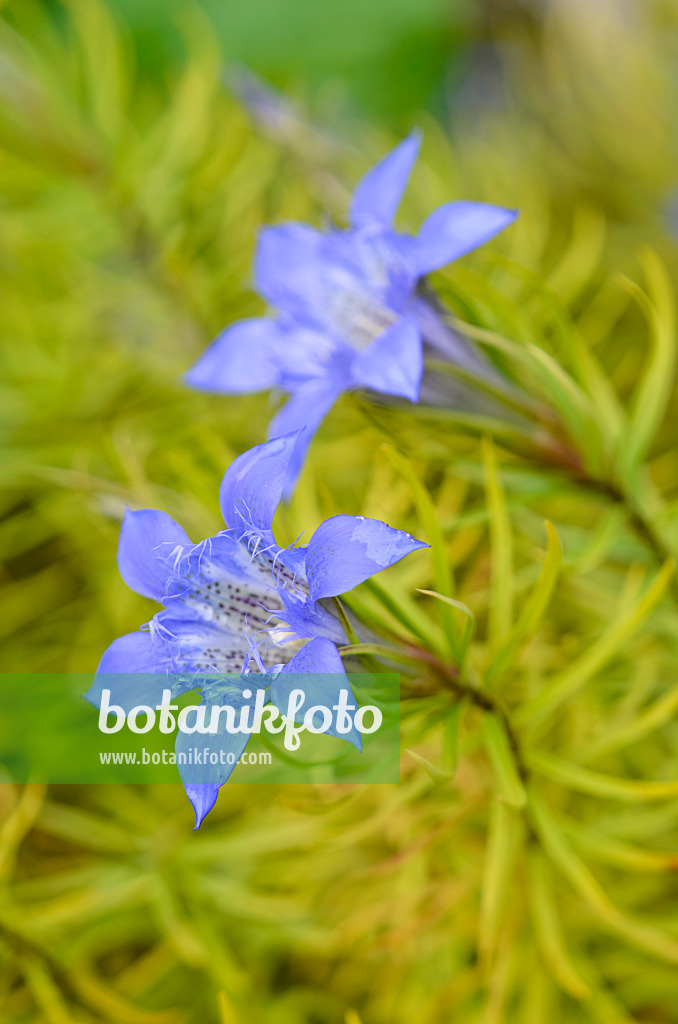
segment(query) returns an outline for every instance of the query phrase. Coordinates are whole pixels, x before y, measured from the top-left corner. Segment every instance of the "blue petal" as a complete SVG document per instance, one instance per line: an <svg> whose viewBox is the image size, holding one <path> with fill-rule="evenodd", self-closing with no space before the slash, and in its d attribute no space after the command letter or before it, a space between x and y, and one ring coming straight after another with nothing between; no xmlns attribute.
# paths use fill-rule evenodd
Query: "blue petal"
<svg viewBox="0 0 678 1024"><path fill-rule="evenodd" d="M284 491L285 499L290 498L302 468L309 445L320 424L342 391L332 383L322 380L314 380L302 385L274 417L269 427L269 435L274 438L296 432L296 442L287 466L287 474Z"/></svg>
<svg viewBox="0 0 678 1024"><path fill-rule="evenodd" d="M274 515L282 496L288 465L293 455L297 437L295 433L283 437L279 437L259 445L243 453L232 462L222 480L220 491L220 505L226 525L234 530L237 536L247 536L252 529L268 541L273 542L271 527Z"/></svg>
<svg viewBox="0 0 678 1024"><path fill-rule="evenodd" d="M389 225L392 221L406 186L412 168L418 156L420 145L419 134L413 133L363 176L355 191L350 208L350 221L354 226L359 227L373 223Z"/></svg>
<svg viewBox="0 0 678 1024"><path fill-rule="evenodd" d="M110 703L121 706L126 712L140 704L156 705L160 703L163 689L171 689L173 696L191 689L194 684L182 676L170 674L171 661L163 651L163 645L154 643L148 632L137 632L120 637L109 647L102 658L91 686L84 696L88 702L99 708L103 689L111 690Z"/></svg>
<svg viewBox="0 0 678 1024"><path fill-rule="evenodd" d="M393 564L417 549L429 546L405 532L394 529L383 522L369 518L346 515L338 515L321 524L312 536L306 551L305 568L311 596L315 600L345 593L377 572Z"/></svg>
<svg viewBox="0 0 678 1024"><path fill-rule="evenodd" d="M518 211L483 203L460 201L445 204L433 212L421 227L411 254L417 273L423 275L447 264L485 243L513 222L518 215Z"/></svg>
<svg viewBox="0 0 678 1024"><path fill-rule="evenodd" d="M188 385L201 390L230 393L248 393L267 389L276 385L279 380L279 371L276 357L283 343L284 333L273 319L259 318L240 321L225 329L185 375L184 380Z"/></svg>
<svg viewBox="0 0 678 1024"><path fill-rule="evenodd" d="M306 696L304 704L295 715L295 722L302 722L306 710L317 705L325 706L331 710L338 702L341 689L348 690L348 705L352 705L354 709L358 707L336 645L326 638L314 638L280 671L271 684L271 701L283 714L287 714L289 694L293 688L302 688ZM361 733L353 726L348 733L339 733L333 723L327 730L327 734L348 740L361 752L362 748ZM304 676L297 680L289 680L289 674Z"/></svg>
<svg viewBox="0 0 678 1024"><path fill-rule="evenodd" d="M180 731L176 735L175 754L186 753L188 762L188 753L196 748L199 754L203 754L205 747L215 753L224 752L225 757L229 754L233 754L233 763L201 764L190 764L178 764L179 771L188 796L195 812L197 829L216 802L219 788L226 782L234 770L237 761L245 749L251 737L251 733L228 733L222 716L218 733L187 733ZM209 719L210 707L208 707L207 718Z"/></svg>
<svg viewBox="0 0 678 1024"><path fill-rule="evenodd" d="M320 251L324 243L325 236L309 226L298 223L290 223L265 229L260 233L255 260L255 281L258 292L271 304L286 311L303 322L308 306L312 304L316 288L316 279L321 266Z"/></svg>
<svg viewBox="0 0 678 1024"><path fill-rule="evenodd" d="M118 551L118 564L121 575L128 586L141 595L161 601L168 591L168 584L176 575L175 566L178 555L192 543L183 529L163 511L150 509L134 511L128 509L125 513L121 529Z"/></svg>
<svg viewBox="0 0 678 1024"><path fill-rule="evenodd" d="M388 328L355 357L352 366L352 375L355 382L381 392L405 397L414 402L418 400L423 370L423 354L421 336L417 323L413 319L404 317Z"/></svg>
<svg viewBox="0 0 678 1024"><path fill-rule="evenodd" d="M344 666L335 643L328 639L320 637L310 640L284 667L280 672L285 673L337 673L343 676L345 672ZM273 695L278 692L275 688L275 679L271 686L271 698L278 707Z"/></svg>
<svg viewBox="0 0 678 1024"><path fill-rule="evenodd" d="M97 673L162 673L168 669L169 663L162 647L155 643L149 632L138 631L116 638L104 653L97 668Z"/></svg>
<svg viewBox="0 0 678 1024"><path fill-rule="evenodd" d="M280 595L284 604L284 612L279 616L295 639L309 639L315 637L329 638L339 644L348 642L345 629L336 614L321 603L283 590ZM300 576L305 577L304 563L307 549L302 547L294 550L300 560L300 567L297 571Z"/></svg>
<svg viewBox="0 0 678 1024"><path fill-rule="evenodd" d="M215 805L220 787L218 784L185 784L185 791L194 810L196 823L193 830L197 830L208 813Z"/></svg>

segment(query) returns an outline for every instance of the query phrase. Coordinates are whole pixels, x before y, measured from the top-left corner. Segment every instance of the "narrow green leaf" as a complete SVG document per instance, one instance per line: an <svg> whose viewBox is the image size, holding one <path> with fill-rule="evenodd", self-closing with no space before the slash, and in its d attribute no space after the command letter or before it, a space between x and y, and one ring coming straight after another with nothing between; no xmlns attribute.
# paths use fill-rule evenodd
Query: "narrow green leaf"
<svg viewBox="0 0 678 1024"><path fill-rule="evenodd" d="M428 617L418 604L406 593L400 593L396 596L375 579L371 578L362 585L392 614L394 618L427 647L439 648L442 636L438 627L430 621Z"/></svg>
<svg viewBox="0 0 678 1024"><path fill-rule="evenodd" d="M489 968L492 961L499 942L503 918L513 880L513 866L515 859L518 834L518 822L515 814L503 800L495 799L491 805L487 848L484 862L481 895L478 943L480 953Z"/></svg>
<svg viewBox="0 0 678 1024"><path fill-rule="evenodd" d="M527 971L522 981L523 991L520 1016L515 1017L517 1024L535 1024L539 1022L554 1021L558 1020L556 1005L556 1000L560 993L559 989L553 981L550 972L544 969L543 960L537 949L533 947Z"/></svg>
<svg viewBox="0 0 678 1024"><path fill-rule="evenodd" d="M412 654L407 654L385 645L364 643L346 645L339 648L339 652L342 657L359 656L372 656L396 663L408 665L421 665L422 661L426 661L428 659Z"/></svg>
<svg viewBox="0 0 678 1024"><path fill-rule="evenodd" d="M546 520L547 542L547 554L538 581L523 606L519 617L513 629L499 648L490 663L484 677L485 685L489 687L514 665L522 644L525 639L533 635L549 603L557 578L561 562L562 552L557 532L551 523Z"/></svg>
<svg viewBox="0 0 678 1024"><path fill-rule="evenodd" d="M466 624L461 637L460 648L460 664L463 665L467 652L475 631L476 624L476 620L475 616L465 603L438 593L437 591L430 590L422 588L417 588L418 592L431 596L443 602L458 611L466 617Z"/></svg>
<svg viewBox="0 0 678 1024"><path fill-rule="evenodd" d="M536 346L529 346L529 352L534 364L540 367L542 372L541 378L548 396L569 428L571 435L578 444L579 453L586 456L587 463L594 472L600 471L603 447L594 406L572 378L565 371L547 352Z"/></svg>
<svg viewBox="0 0 678 1024"><path fill-rule="evenodd" d="M605 435L611 443L617 438L624 418L624 410L612 384L597 360L590 344L585 342L578 328L563 305L564 293L558 269L546 284L539 274L524 267L511 264L510 270L528 285L532 293L539 298L542 304L532 311L532 319L554 336L559 350L555 353L593 401L598 422L605 425ZM601 241L604 234L604 222L594 210L581 209L576 211L572 245L564 258L563 264L576 273L582 287L587 278L590 257L597 263L596 246L590 249L592 238ZM499 257L502 265L507 266L506 258ZM582 260L580 255L586 248L586 257Z"/></svg>
<svg viewBox="0 0 678 1024"><path fill-rule="evenodd" d="M528 765L534 772L582 793L632 803L668 799L675 799L678 795L678 780L658 781L630 780L599 773L564 760L542 751L532 751L526 757Z"/></svg>
<svg viewBox="0 0 678 1024"><path fill-rule="evenodd" d="M339 598L335 596L332 600L349 642L352 644L360 643L360 639L355 632L353 627Z"/></svg>
<svg viewBox="0 0 678 1024"><path fill-rule="evenodd" d="M547 854L593 912L611 929L622 936L630 943L667 962L678 964L678 942L652 926L626 917L611 901L591 872L572 849L561 828L551 816L542 800L534 791L534 787L530 787L528 808L536 831Z"/></svg>
<svg viewBox="0 0 678 1024"><path fill-rule="evenodd" d="M436 591L430 590L423 588L417 588L418 592L431 596L445 603L461 612L469 618L473 622L475 622L475 617L473 613L464 602L441 594Z"/></svg>
<svg viewBox="0 0 678 1024"><path fill-rule="evenodd" d="M590 282L593 277L603 255L606 231L606 219L601 210L594 206L582 204L574 209L571 235L568 245L554 269L550 273L547 281L543 287L568 305L572 305L573 301Z"/></svg>
<svg viewBox="0 0 678 1024"><path fill-rule="evenodd" d="M382 445L384 452L393 465L407 480L412 490L419 517L431 549L431 555L437 592L452 597L455 591L452 569L435 507L429 494L411 465L398 451L389 445ZM460 644L452 611L443 603L441 611L441 617L450 652L455 661L459 660Z"/></svg>
<svg viewBox="0 0 678 1024"><path fill-rule="evenodd" d="M645 300L642 292L633 289L649 322L653 348L648 358L645 371L632 399L630 422L620 441L617 471L620 478L631 485L638 469L646 457L653 439L664 417L674 383L676 362L676 315L674 294L666 269L651 249L645 249L642 259L649 290L649 299Z"/></svg>
<svg viewBox="0 0 678 1024"><path fill-rule="evenodd" d="M66 0L71 23L76 29L81 51L83 68L86 78L86 94L95 128L108 143L115 143L122 123L123 113L122 105L127 91L127 70L129 66L122 48L120 34L114 21L110 7L99 0Z"/></svg>
<svg viewBox="0 0 678 1024"><path fill-rule="evenodd" d="M490 647L494 649L503 641L510 631L513 615L513 571L512 532L503 488L499 474L494 446L490 438L484 438L482 444L487 500L490 518L492 585L489 606L489 619L488 630Z"/></svg>
<svg viewBox="0 0 678 1024"><path fill-rule="evenodd" d="M574 375L577 382L585 388L588 396L593 398L597 416L605 425L607 434L611 439L617 436L624 415L622 406L612 384L597 361L589 343L585 343L578 328L563 305L564 294L559 284L556 288L553 278L547 283L540 274L497 254L492 254L491 259L525 283L529 291L525 298L531 321L541 333L547 333L557 346L556 357ZM593 225L593 234L599 236L599 231L604 225L595 214L592 221L590 211L579 210L577 215L574 235L588 245L592 239L587 238L587 228ZM578 246L570 250L573 264L577 257ZM534 298L538 299L540 303L528 302ZM581 271L586 259L577 269Z"/></svg>
<svg viewBox="0 0 678 1024"><path fill-rule="evenodd" d="M618 652L651 613L661 599L674 573L675 562L669 558L644 594L637 598L633 603L592 646L566 669L560 673L538 694L523 705L516 715L516 720L519 724L536 723L548 716L565 700L574 694Z"/></svg>
<svg viewBox="0 0 678 1024"><path fill-rule="evenodd" d="M448 771L454 773L457 767L459 752L459 735L462 713L466 705L462 699L456 701L450 708L445 723L443 735L443 760Z"/></svg>
<svg viewBox="0 0 678 1024"><path fill-rule="evenodd" d="M527 887L531 913L540 950L554 977L564 990L577 999L586 999L592 992L573 964L565 940L555 901L548 863L540 850L532 849L529 858L529 883Z"/></svg>
<svg viewBox="0 0 678 1024"><path fill-rule="evenodd" d="M627 524L627 515L624 509L617 504L605 511L602 511L597 524L587 537L584 546L568 560L568 567L574 568L578 574L584 574L590 572L607 559L612 548L620 534Z"/></svg>
<svg viewBox="0 0 678 1024"><path fill-rule="evenodd" d="M616 921L618 913L592 874L571 849L560 827L548 812L540 797L536 793L531 785L528 791L529 803L528 808L538 835L546 851L554 863L568 879L591 909L608 922Z"/></svg>
<svg viewBox="0 0 678 1024"><path fill-rule="evenodd" d="M478 341L506 355L514 366L522 368L527 378L525 384L537 389L544 400L560 417L572 436L580 443L580 448L589 454L595 449L594 466L599 462L601 446L595 409L588 397L576 383L548 353L535 344L520 344L492 331L478 327L455 318L449 318L452 326Z"/></svg>
<svg viewBox="0 0 678 1024"><path fill-rule="evenodd" d="M409 754L429 775L436 783L445 783L450 781L453 777L453 772L439 768L428 759L410 748L405 748L405 753Z"/></svg>
<svg viewBox="0 0 678 1024"><path fill-rule="evenodd" d="M21 843L25 836L33 826L43 807L46 793L46 786L42 784L27 784L11 811L7 814L0 830L0 879L5 879L12 874Z"/></svg>
<svg viewBox="0 0 678 1024"><path fill-rule="evenodd" d="M629 871L645 873L674 873L678 868L678 854L659 852L645 849L609 836L594 829L585 828L578 822L566 828L568 837L574 845L599 862Z"/></svg>
<svg viewBox="0 0 678 1024"><path fill-rule="evenodd" d="M229 1000L225 991L221 990L218 993L218 1004L220 1020L220 1024L239 1024L235 1011L230 1000Z"/></svg>
<svg viewBox="0 0 678 1024"><path fill-rule="evenodd" d="M471 311L473 320L485 324L493 331L501 331L527 342L536 341L538 337L533 320L526 309L525 304L509 296L506 288L496 286L486 271L480 272L467 265L456 263L454 269L454 280L445 279L443 294L447 293L451 299L452 308Z"/></svg>
<svg viewBox="0 0 678 1024"><path fill-rule="evenodd" d="M499 715L489 713L484 716L482 729L484 742L495 774L499 795L513 807L522 808L526 802L525 792L516 763L514 754L506 727L503 720Z"/></svg>
<svg viewBox="0 0 678 1024"><path fill-rule="evenodd" d="M637 742L650 732L667 723L678 710L678 685L676 685L642 712L637 714L630 720L616 727L612 726L602 735L577 751L581 759L590 759L619 748Z"/></svg>
<svg viewBox="0 0 678 1024"><path fill-rule="evenodd" d="M26 953L19 956L20 966L30 992L41 1011L47 1024L76 1024L76 1018L71 1015L66 1005L63 994L47 966L37 956Z"/></svg>
<svg viewBox="0 0 678 1024"><path fill-rule="evenodd" d="M535 433L533 428L527 429L501 419L467 412L451 407L439 408L421 405L416 405L402 412L410 422L421 421L444 425L448 429L455 427L478 436L489 434L503 440L507 446L517 446L520 450L524 449L526 437Z"/></svg>
<svg viewBox="0 0 678 1024"><path fill-rule="evenodd" d="M125 1024L171 1024L176 1018L172 1012L151 1010L139 1007L117 992L84 966L80 965L68 972L68 981L70 986L85 1003L106 1019L125 1021Z"/></svg>

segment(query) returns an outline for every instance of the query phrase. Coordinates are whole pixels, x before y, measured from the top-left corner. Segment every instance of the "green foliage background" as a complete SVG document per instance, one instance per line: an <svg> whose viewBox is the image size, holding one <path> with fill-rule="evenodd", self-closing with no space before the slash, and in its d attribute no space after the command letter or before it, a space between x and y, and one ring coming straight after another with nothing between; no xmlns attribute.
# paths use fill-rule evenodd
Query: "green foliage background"
<svg viewBox="0 0 678 1024"><path fill-rule="evenodd" d="M678 612L671 556L678 553L674 279L678 258L672 200L678 177L677 21L674 1L467 5L355 5L355 33L335 34L339 4L313 5L316 18L303 38L292 31L307 5L228 5L108 5L99 0L10 0L0 10L0 277L2 296L0 515L2 670L91 670L111 639L147 620L154 608L122 585L114 561L123 506L163 507L198 540L218 527L217 485L231 457L265 437L270 397L220 399L183 390L178 378L224 323L262 308L248 285L257 227L284 218L341 217L354 180L414 121L425 129L424 151L401 214L410 227L439 203L458 196L520 207L522 217L506 236L437 276L436 285L458 319L557 420L510 425L463 412L373 406L346 396L322 428L291 506L280 512L279 535L288 542L338 511L372 515L426 538L432 545L346 599L384 638L383 664L398 663L403 675L403 755L400 787L226 787L199 834L182 789L0 787L0 1006L8 1022L390 1024L678 1021L678 728ZM224 54L244 59L297 93L316 115L271 138L224 88ZM276 24L296 45L276 46Z"/></svg>

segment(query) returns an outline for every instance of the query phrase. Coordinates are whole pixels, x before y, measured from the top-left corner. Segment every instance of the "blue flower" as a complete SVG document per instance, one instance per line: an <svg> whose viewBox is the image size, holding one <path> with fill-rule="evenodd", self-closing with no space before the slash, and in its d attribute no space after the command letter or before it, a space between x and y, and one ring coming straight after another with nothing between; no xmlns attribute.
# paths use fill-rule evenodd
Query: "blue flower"
<svg viewBox="0 0 678 1024"><path fill-rule="evenodd" d="M278 388L290 394L290 399L270 423L269 436L276 437L303 428L290 464L286 492L291 490L314 432L341 392L361 388L418 401L423 369L424 342L476 375L487 372L475 349L448 328L418 287L423 277L485 243L514 220L517 212L488 204L460 201L443 204L426 219L415 237L394 230L393 219L419 149L419 137L411 135L365 175L354 193L350 209L350 229L319 231L297 222L262 230L255 262L255 281L258 291L278 312L277 316L241 320L226 329L185 376L191 387L231 394Z"/></svg>
<svg viewBox="0 0 678 1024"><path fill-rule="evenodd" d="M340 514L319 525L306 547L279 547L271 525L282 495L289 464L296 450L297 433L261 444L236 458L224 475L219 495L226 529L195 545L171 517L158 510L126 511L117 554L121 575L130 588L164 605L143 629L116 639L103 655L88 699L97 706L104 686L111 688L111 700L126 710L144 701L129 673L166 675L173 698L200 685L205 703L222 702L224 685L234 706L248 703L241 695L251 674L267 673L276 679L288 672L334 675L333 700L338 700L337 674L344 674L337 647L348 640L342 623L325 600L341 594L426 544L377 520ZM198 826L216 799L216 791L229 776L233 766L218 766L212 790L186 785L194 807ZM248 737L223 733L220 741L239 758ZM282 684L273 682L270 696L278 707ZM314 679L311 688L322 684Z"/></svg>

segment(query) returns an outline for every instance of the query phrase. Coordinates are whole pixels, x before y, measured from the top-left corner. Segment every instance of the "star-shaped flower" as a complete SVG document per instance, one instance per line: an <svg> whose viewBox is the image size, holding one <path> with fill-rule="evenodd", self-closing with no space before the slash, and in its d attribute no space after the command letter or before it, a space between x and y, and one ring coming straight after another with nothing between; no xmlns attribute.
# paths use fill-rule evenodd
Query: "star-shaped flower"
<svg viewBox="0 0 678 1024"><path fill-rule="evenodd" d="M426 544L382 522L360 516L338 515L320 524L306 546L282 548L273 536L272 521L282 496L289 463L296 451L296 433L261 444L236 458L224 475L219 495L226 529L194 545L181 527L163 512L156 510L127 511L122 526L118 554L120 573L132 589L165 605L141 630L116 639L103 655L88 699L98 707L103 687L111 688L111 700L127 712L136 705L151 703L148 694L138 692L145 675L165 676L173 697L200 686L206 704L220 703L225 685L238 708L248 704L241 691L260 673L281 712L284 673L310 673L309 698L324 690L322 676L326 676L333 693L322 695L337 701L341 684L349 689L337 646L349 642L340 620L326 600L347 591ZM190 784L186 787L199 823L214 803L219 786L228 779L233 766L218 765L210 789ZM219 741L239 758L249 737L222 732Z"/></svg>
<svg viewBox="0 0 678 1024"><path fill-rule="evenodd" d="M310 439L341 392L363 388L418 401L423 370L423 343L435 347L448 359L479 375L488 369L471 344L448 328L433 305L422 295L418 284L428 274L480 246L513 222L518 212L489 204L460 201L447 203L431 213L415 236L402 233L393 228L393 219L419 149L419 138L413 134L368 172L356 188L350 208L350 229L320 231L301 223L288 223L261 231L255 263L255 288L277 312L274 316L243 320L227 327L186 375L186 381L195 388L231 394L278 388L291 397L270 423L269 436L274 437L302 429L290 466L286 490L288 494L300 470Z"/></svg>

